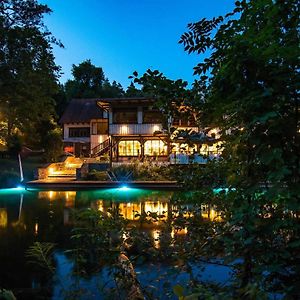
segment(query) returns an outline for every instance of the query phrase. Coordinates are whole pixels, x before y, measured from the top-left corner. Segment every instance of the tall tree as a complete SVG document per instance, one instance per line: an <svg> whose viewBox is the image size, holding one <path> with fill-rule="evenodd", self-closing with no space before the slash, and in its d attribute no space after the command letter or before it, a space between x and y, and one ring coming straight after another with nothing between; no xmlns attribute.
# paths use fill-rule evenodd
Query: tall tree
<svg viewBox="0 0 300 300"><path fill-rule="evenodd" d="M90 98L109 97L111 98L124 96L124 92L121 85L115 81L111 84L104 74L103 69L92 64L91 60L86 60L81 63L77 65L73 64L72 72L74 79L66 81L65 88L66 96L69 101L72 98Z"/></svg>
<svg viewBox="0 0 300 300"><path fill-rule="evenodd" d="M57 81L59 74L59 67L55 64L52 49L52 44L63 46L52 35L46 28L43 22L43 15L51 13L50 8L46 5L39 4L36 0L2 0L0 6L0 110L3 117L3 121L7 124L6 128L5 137L13 134L16 130L23 134L27 135L28 140L33 140L38 129L36 124L45 119L51 119L54 112L54 102L51 95L55 93L57 89Z"/></svg>
<svg viewBox="0 0 300 300"><path fill-rule="evenodd" d="M213 121L221 129L225 147L224 156L227 167L227 182L232 191L224 196L226 205L227 224L219 231L218 236L222 240L226 258L232 261L237 270L236 297L254 297L257 290L276 291L285 294L288 299L296 299L299 294L297 287L300 281L300 264L299 247L300 227L298 214L300 207L299 122L299 3L295 0L244 0L235 2L236 7L232 13L210 20L205 19L189 25L189 31L183 34L180 41L188 52L207 53L207 58L195 67L195 73L202 76L208 72L210 76L201 78L206 85L207 91L205 105L207 121ZM235 263L236 257L242 257L242 263Z"/></svg>
<svg viewBox="0 0 300 300"><path fill-rule="evenodd" d="M98 97L102 90L102 86L105 79L104 73L101 67L97 67L90 62L92 61L88 59L77 65L73 64L72 69L72 74L74 78L73 80L68 80L65 85L67 96L69 98L91 98Z"/></svg>

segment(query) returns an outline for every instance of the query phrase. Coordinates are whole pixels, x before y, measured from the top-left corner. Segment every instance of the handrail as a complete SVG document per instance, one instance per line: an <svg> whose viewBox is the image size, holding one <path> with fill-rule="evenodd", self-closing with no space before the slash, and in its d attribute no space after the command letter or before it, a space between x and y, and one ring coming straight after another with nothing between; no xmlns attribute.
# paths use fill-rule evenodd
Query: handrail
<svg viewBox="0 0 300 300"><path fill-rule="evenodd" d="M103 150L104 149L110 146L110 138L107 139L93 148L92 148L91 152L93 155L97 154Z"/></svg>

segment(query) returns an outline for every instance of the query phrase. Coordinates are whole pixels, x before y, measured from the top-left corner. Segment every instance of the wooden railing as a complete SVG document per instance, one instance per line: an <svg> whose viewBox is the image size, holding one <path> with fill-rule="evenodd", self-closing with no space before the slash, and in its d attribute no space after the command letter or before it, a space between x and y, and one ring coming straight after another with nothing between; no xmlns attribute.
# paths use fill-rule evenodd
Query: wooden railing
<svg viewBox="0 0 300 300"><path fill-rule="evenodd" d="M110 138L107 139L93 148L91 151L92 156L100 155L101 154L105 151L109 149L111 143L110 142Z"/></svg>

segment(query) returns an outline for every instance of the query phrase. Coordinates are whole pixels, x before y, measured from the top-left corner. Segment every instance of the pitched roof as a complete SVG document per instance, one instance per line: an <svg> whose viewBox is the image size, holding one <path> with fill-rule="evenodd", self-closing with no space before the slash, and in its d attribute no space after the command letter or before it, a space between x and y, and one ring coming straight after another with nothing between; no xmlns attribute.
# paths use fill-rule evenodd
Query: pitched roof
<svg viewBox="0 0 300 300"><path fill-rule="evenodd" d="M62 124L67 123L81 123L90 122L91 119L96 119L103 118L103 110L99 107L97 103L98 99L72 99L63 114L59 122L60 123Z"/></svg>

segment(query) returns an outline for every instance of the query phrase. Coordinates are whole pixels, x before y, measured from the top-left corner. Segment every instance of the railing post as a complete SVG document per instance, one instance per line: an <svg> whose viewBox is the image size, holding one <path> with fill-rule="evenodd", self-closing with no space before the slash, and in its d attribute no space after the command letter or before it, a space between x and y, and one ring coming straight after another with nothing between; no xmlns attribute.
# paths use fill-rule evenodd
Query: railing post
<svg viewBox="0 0 300 300"><path fill-rule="evenodd" d="M112 168L112 157L113 155L112 142L111 138L109 136L109 142L110 156L110 161L109 165L110 163L110 168Z"/></svg>

